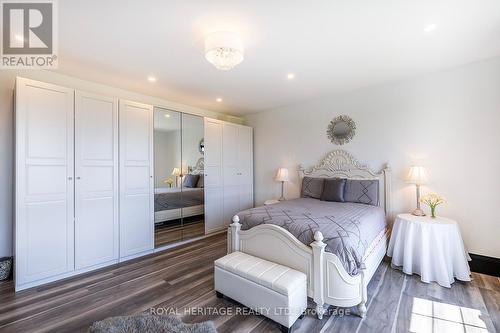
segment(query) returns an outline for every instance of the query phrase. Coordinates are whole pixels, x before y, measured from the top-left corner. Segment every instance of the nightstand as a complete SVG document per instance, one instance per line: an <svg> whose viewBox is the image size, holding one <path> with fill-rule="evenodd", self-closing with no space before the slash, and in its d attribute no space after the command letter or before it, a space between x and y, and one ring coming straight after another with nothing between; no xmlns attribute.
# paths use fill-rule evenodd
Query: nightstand
<svg viewBox="0 0 500 333"><path fill-rule="evenodd" d="M275 204L280 202L279 200L273 199L269 199L271 200L266 200L264 203L264 205L270 205Z"/></svg>
<svg viewBox="0 0 500 333"><path fill-rule="evenodd" d="M417 274L421 276L421 281L427 283L433 281L444 287L450 287L455 280L470 281L470 269L468 263L469 257L465 249L457 221L442 217L416 216L409 214L399 214L394 224L388 249L387 255L392 258L392 265L397 267L407 274Z"/></svg>

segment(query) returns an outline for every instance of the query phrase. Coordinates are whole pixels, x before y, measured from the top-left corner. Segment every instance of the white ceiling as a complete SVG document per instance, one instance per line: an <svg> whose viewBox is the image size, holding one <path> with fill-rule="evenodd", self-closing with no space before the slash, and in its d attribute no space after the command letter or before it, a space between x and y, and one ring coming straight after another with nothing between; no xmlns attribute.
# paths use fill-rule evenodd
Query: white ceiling
<svg viewBox="0 0 500 333"><path fill-rule="evenodd" d="M313 1L265 0L244 1L240 0L161 0L133 1L59 0L59 72L211 110L238 115L265 110L325 95L430 72L500 55L500 0L427 0L417 1L387 0L317 0ZM240 32L245 48L245 61L229 72L216 70L203 56L203 36L217 30L230 30ZM428 34L423 30L430 24L436 24L437 28ZM157 77L156 84L146 81L148 74ZM286 75L292 71L296 76L294 80L287 80ZM222 104L215 101L216 97L224 98Z"/></svg>

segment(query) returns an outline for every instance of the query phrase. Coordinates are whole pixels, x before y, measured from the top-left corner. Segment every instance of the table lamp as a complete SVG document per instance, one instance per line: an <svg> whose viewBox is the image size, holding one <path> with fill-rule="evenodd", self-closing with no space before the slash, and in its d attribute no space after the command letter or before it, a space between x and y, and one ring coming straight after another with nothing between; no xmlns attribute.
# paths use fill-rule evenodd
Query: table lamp
<svg viewBox="0 0 500 333"><path fill-rule="evenodd" d="M281 182L281 196L279 199L279 201L283 201L285 200L284 193L284 182L288 182L289 180L289 176L288 169L286 168L279 168L277 173L276 176L275 180Z"/></svg>
<svg viewBox="0 0 500 333"><path fill-rule="evenodd" d="M427 181L427 173L424 167L420 166L412 166L409 171L408 178L408 182L416 185L416 189L417 207L412 213L413 215L420 216L425 216L425 214L421 208L420 207L420 185L425 184Z"/></svg>
<svg viewBox="0 0 500 333"><path fill-rule="evenodd" d="M181 172L180 168L174 167L172 171L172 175L175 176L176 182L175 180L176 186L177 187L179 186L178 182L178 178L181 174Z"/></svg>

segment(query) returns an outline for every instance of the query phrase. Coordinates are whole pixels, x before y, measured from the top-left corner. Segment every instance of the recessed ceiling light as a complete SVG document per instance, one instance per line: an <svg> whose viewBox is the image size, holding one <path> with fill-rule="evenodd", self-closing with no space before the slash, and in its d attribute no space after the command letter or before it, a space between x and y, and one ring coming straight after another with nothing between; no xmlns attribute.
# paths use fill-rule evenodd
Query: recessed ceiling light
<svg viewBox="0 0 500 333"><path fill-rule="evenodd" d="M215 100L219 103L222 102L222 98L218 98Z"/></svg>
<svg viewBox="0 0 500 333"><path fill-rule="evenodd" d="M153 76L148 76L148 78L147 78L149 82L156 82L156 78Z"/></svg>
<svg viewBox="0 0 500 333"><path fill-rule="evenodd" d="M290 73L288 74L287 75L287 79L291 80L295 78L295 74L291 73Z"/></svg>
<svg viewBox="0 0 500 333"><path fill-rule="evenodd" d="M428 25L424 28L425 33L426 32L431 32L435 30L437 26L435 25L437 24L430 24Z"/></svg>
<svg viewBox="0 0 500 333"><path fill-rule="evenodd" d="M165 118L170 118L170 114L165 114L165 116L164 114Z"/></svg>

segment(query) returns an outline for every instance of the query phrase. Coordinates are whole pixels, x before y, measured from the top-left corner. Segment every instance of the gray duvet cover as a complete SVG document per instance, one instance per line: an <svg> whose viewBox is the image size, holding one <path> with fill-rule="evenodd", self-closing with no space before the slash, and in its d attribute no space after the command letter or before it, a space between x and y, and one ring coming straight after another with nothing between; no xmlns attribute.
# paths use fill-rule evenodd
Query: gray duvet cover
<svg viewBox="0 0 500 333"><path fill-rule="evenodd" d="M242 224L242 230L247 230L260 224L275 224L289 231L304 244L309 245L314 241L314 232L320 230L324 237L324 241L327 245L325 250L338 256L347 272L351 275L356 275L364 266L362 259L368 247L380 232L386 228L385 214L382 208L365 204L353 203L328 202L310 198L300 198L271 205L253 208L240 212L238 215Z"/></svg>
<svg viewBox="0 0 500 333"><path fill-rule="evenodd" d="M184 189L182 192L181 190L164 193L154 193L154 212L161 211L182 208L200 205L204 204L204 188L191 188L189 189Z"/></svg>

